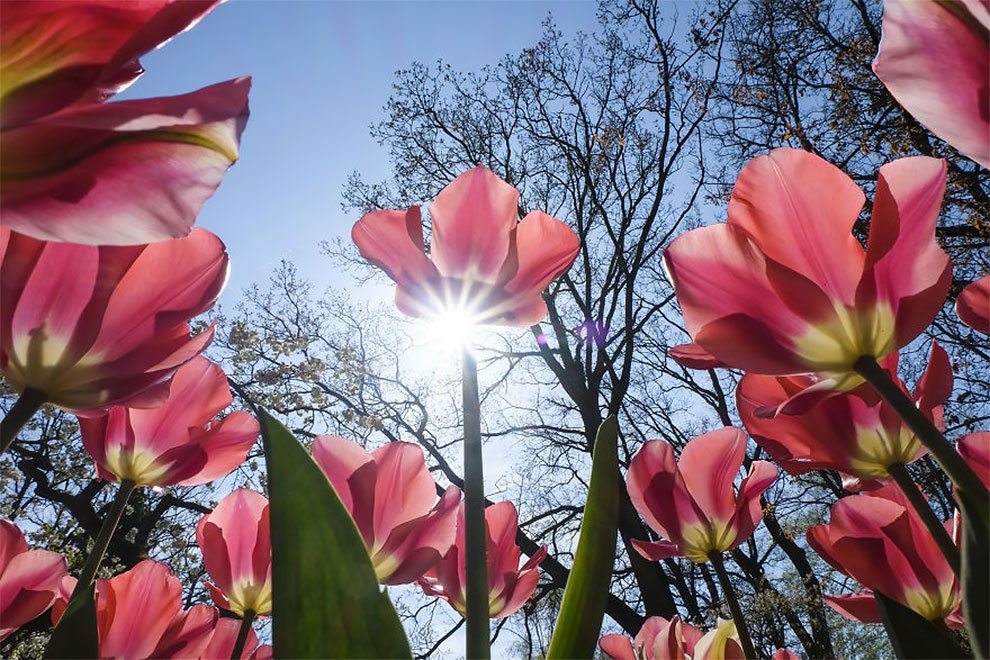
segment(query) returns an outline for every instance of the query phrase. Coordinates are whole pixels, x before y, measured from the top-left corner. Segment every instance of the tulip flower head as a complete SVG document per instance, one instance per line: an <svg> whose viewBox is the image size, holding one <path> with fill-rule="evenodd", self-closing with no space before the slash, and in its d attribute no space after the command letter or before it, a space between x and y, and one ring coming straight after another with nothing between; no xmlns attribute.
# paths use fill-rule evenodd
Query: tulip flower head
<svg viewBox="0 0 990 660"><path fill-rule="evenodd" d="M381 269L397 284L396 305L405 315L435 319L467 319L474 325L529 326L541 321L548 312L540 294L552 280L567 271L579 251L579 239L566 224L540 211L533 211L518 221L519 192L486 168L479 166L461 175L441 191L430 207L432 226L430 257L425 254L420 208L416 205L405 211L383 210L366 214L355 224L351 234L363 257Z"/></svg>
<svg viewBox="0 0 990 660"><path fill-rule="evenodd" d="M819 380L804 396L851 389L864 382L853 367L861 357L883 358L910 342L928 326L943 304L951 282L951 262L935 241L934 230L946 182L945 162L925 157L899 159L881 167L866 251L850 232L864 203L864 194L844 173L816 155L793 149L779 149L753 160L740 172L728 208L728 223L695 229L675 239L664 252L665 264L695 345L680 348L692 358L683 364L690 367L730 366L754 373L772 375L817 374Z"/></svg>
<svg viewBox="0 0 990 660"><path fill-rule="evenodd" d="M489 590L489 617L494 618L505 618L519 610L534 592L539 578L538 566L548 554L544 545L520 567L519 562L522 553L515 541L518 525L518 519L515 507L511 502L500 502L485 508L485 515L487 535L487 555ZM426 593L444 599L464 617L466 610L466 581L464 507L462 502L458 513L456 542L438 564L429 570L419 582Z"/></svg>
<svg viewBox="0 0 990 660"><path fill-rule="evenodd" d="M105 0L78 0L74 2L6 2L0 42L4 56L0 66L0 141L4 155L0 175L0 196L4 226L39 239L101 245L136 245L187 235L202 205L215 191L230 165L237 160L240 136L247 122L249 78L239 78L181 96L103 103L109 97L130 85L143 71L138 58L194 24L219 1L185 1L109 2Z"/></svg>
<svg viewBox="0 0 990 660"><path fill-rule="evenodd" d="M272 607L270 519L268 499L256 492L243 488L234 491L222 499L214 510L199 522L196 532L197 542L203 554L204 565L214 583L206 585L217 605L243 617L248 610L260 616L270 614Z"/></svg>
<svg viewBox="0 0 990 660"><path fill-rule="evenodd" d="M977 331L990 335L990 274L966 286L957 298L955 307L958 317L963 323Z"/></svg>
<svg viewBox="0 0 990 660"><path fill-rule="evenodd" d="M918 438L891 406L880 400L869 402L853 393L843 393L823 401L809 411L799 415L771 415L782 404L815 382L810 376L779 377L746 373L736 389L737 407L743 423L753 439L773 457L774 461L790 474L797 475L816 470L836 470L843 474L848 488L852 490L863 486L857 480L873 480L887 478L889 466L909 464L926 453ZM912 397L920 409L937 424L941 425L943 405L951 395L953 376L948 354L934 341L927 370L917 384ZM891 371L896 372L896 353L885 362Z"/></svg>
<svg viewBox="0 0 990 660"><path fill-rule="evenodd" d="M949 625L961 628L959 585L955 575L921 520L900 489L894 484L888 484L879 489L841 499L832 506L830 524L811 527L807 533L807 541L820 557L837 570L858 581L869 590L878 591L931 621L947 620ZM826 597L826 602L844 616L864 622L878 622L881 618L870 593L860 593ZM947 529L953 521L946 521Z"/></svg>
<svg viewBox="0 0 990 660"><path fill-rule="evenodd" d="M746 437L739 429L727 427L697 437L686 444L677 463L672 446L661 440L650 441L644 444L631 461L627 478L627 488L633 504L650 527L667 540L652 542L633 540L634 547L646 558L654 560L683 555L696 563L707 562L711 553L721 553L739 545L750 536L762 517L761 495L777 477L777 469L768 461L753 461L749 473L736 491L733 483L745 457Z"/></svg>
<svg viewBox="0 0 990 660"><path fill-rule="evenodd" d="M168 381L177 368L204 350L213 337L213 328L192 338L187 321L212 307L227 280L228 258L223 243L214 235L199 228L185 238L134 247L105 247L43 242L0 227L0 368L16 390L30 389L43 393L45 400L70 411L109 406L127 399L130 406L153 406L166 400Z"/></svg>
<svg viewBox="0 0 990 660"><path fill-rule="evenodd" d="M258 422L248 412L236 411L221 420L214 419L216 414L230 406L232 399L225 375L221 367L198 355L177 370L171 383L168 398L162 407L146 409L115 406L102 415L79 417L83 443L95 461L100 478L117 481L130 480L140 486L195 485L206 483L229 473L243 461L260 433Z"/></svg>
<svg viewBox="0 0 990 660"><path fill-rule="evenodd" d="M668 621L664 617L655 616L647 619L633 641L623 635L605 635L599 642L600 649L612 660L742 660L744 655L732 620L719 620L715 629L706 634L697 628L680 620L679 615Z"/></svg>
<svg viewBox="0 0 990 660"><path fill-rule="evenodd" d="M138 658L161 657L170 650L182 657L195 656L205 645L210 630L219 613L213 608L195 608L187 612L182 612L182 585L165 564L151 560L144 560L129 570L109 579L97 579L95 589L100 658ZM67 606L76 583L75 577L65 577L60 584L59 594L52 611L52 623L58 623Z"/></svg>
<svg viewBox="0 0 990 660"><path fill-rule="evenodd" d="M986 100L990 91L990 54L986 45L990 39L990 11L983 1L930 2L922 0L903 0L884 3L880 47L872 68L894 98L925 127L967 156L985 167L990 167L990 119L987 112Z"/></svg>
<svg viewBox="0 0 990 660"><path fill-rule="evenodd" d="M402 584L415 582L447 553L454 542L460 490L451 485L437 502L436 485L426 466L422 448L415 444L402 442L390 443L370 453L355 443L336 436L320 436L313 443L313 456L351 515L366 545L378 578L382 584Z"/></svg>
<svg viewBox="0 0 990 660"><path fill-rule="evenodd" d="M62 555L47 550L29 550L23 534L15 524L5 519L0 519L0 611L2 615L0 622L0 640L4 639L20 627L43 613L55 602L61 581L67 574L67 563Z"/></svg>

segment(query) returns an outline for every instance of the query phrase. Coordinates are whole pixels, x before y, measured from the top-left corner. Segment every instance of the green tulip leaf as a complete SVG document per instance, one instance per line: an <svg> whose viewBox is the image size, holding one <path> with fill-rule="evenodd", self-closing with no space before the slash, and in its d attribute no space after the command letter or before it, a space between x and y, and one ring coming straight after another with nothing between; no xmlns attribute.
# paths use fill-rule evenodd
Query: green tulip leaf
<svg viewBox="0 0 990 660"><path fill-rule="evenodd" d="M263 411L259 411L268 469L273 561L273 647L276 658L411 658L410 647L400 621L387 595L380 587L363 541L347 510L323 473L300 444L284 426Z"/></svg>
<svg viewBox="0 0 990 660"><path fill-rule="evenodd" d="M618 469L617 448L618 427L615 417L609 417L599 427L594 447L591 479L574 563L569 576L547 656L548 660L571 658L590 658L594 656L609 593L615 554L621 480Z"/></svg>
<svg viewBox="0 0 990 660"><path fill-rule="evenodd" d="M47 659L78 658L99 658L99 642L94 589L92 585L88 591L80 594L69 603L52 633L43 657Z"/></svg>

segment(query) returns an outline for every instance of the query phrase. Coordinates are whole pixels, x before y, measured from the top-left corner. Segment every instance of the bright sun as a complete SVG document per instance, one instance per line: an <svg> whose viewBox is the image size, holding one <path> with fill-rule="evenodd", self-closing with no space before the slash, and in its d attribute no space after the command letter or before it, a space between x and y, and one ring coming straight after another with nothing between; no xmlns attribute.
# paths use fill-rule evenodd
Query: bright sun
<svg viewBox="0 0 990 660"><path fill-rule="evenodd" d="M461 349L470 344L477 327L476 316L471 312L464 310L449 310L429 320L424 326L424 339L439 350L446 352L459 353Z"/></svg>
<svg viewBox="0 0 990 660"><path fill-rule="evenodd" d="M470 309L462 308L455 308L446 310L430 318L415 322L410 325L410 331L414 353L419 354L413 357L414 361L424 360L423 368L431 369L441 362L458 361L463 349L478 339L483 327L478 322L479 318L477 313Z"/></svg>

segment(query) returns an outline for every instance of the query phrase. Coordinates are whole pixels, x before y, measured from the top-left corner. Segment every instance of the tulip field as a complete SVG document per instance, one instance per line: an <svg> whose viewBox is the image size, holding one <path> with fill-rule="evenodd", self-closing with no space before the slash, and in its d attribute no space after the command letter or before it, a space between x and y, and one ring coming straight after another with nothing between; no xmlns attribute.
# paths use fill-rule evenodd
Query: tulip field
<svg viewBox="0 0 990 660"><path fill-rule="evenodd" d="M245 75L176 96L114 98L143 75L150 54L190 30L219 30L238 12L403 12L402 3L231 3L211 17L221 0L3 0L0 4L0 409L0 656L14 658L610 658L614 660L857 658L990 658L990 6L986 0L713 0L709 3L600 0L591 32L568 33L547 16L538 42L466 71L456 61L403 64L369 129L390 170L380 183L355 170L343 185L340 240L320 244L321 257L340 277L324 291L289 259L236 295L224 292L232 265L251 262L197 219L215 196L256 193L223 185L229 171L251 166L249 125L271 111L269 80ZM410 5L428 15L466 9L426 2ZM280 183L256 195L291 195ZM324 156L347 161L346 148Z"/></svg>

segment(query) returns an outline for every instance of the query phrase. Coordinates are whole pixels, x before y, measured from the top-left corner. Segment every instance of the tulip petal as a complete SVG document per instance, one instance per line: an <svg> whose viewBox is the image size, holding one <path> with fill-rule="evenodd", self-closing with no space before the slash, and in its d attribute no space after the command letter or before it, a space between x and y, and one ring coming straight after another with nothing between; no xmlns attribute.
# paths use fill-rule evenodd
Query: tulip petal
<svg viewBox="0 0 990 660"><path fill-rule="evenodd" d="M256 419L245 411L235 411L219 421L212 424L207 432L195 436L195 441L206 455L206 463L191 476L184 478L175 485L186 486L199 485L213 481L230 473L244 462L250 450L255 443L260 433L260 428Z"/></svg>
<svg viewBox="0 0 990 660"><path fill-rule="evenodd" d="M981 479L986 486L990 489L990 432L975 432L963 436L958 442L957 447L960 454Z"/></svg>
<svg viewBox="0 0 990 660"><path fill-rule="evenodd" d="M505 290L512 294L522 294L528 292L541 292L555 279L569 269L580 249L580 241L572 229L565 223L541 211L531 211L518 224L514 235L515 249L513 253L514 263L506 262L504 274L512 276L505 282Z"/></svg>
<svg viewBox="0 0 990 660"><path fill-rule="evenodd" d="M101 617L100 653L102 658L149 657L181 608L182 586L166 565L150 560L146 560L139 563L132 569L98 585L97 590L106 603L102 608L98 602L98 610L106 608L107 615Z"/></svg>
<svg viewBox="0 0 990 660"><path fill-rule="evenodd" d="M422 576L448 552L455 541L457 514L462 493L456 486L449 486L429 514L406 522L390 534L383 551L392 555L400 563L389 576L378 576L383 584L405 584L414 582Z"/></svg>
<svg viewBox="0 0 990 660"><path fill-rule="evenodd" d="M171 623L159 641L151 657L156 658L199 657L209 642L219 618L219 612L215 607L199 604L179 613Z"/></svg>
<svg viewBox="0 0 990 660"><path fill-rule="evenodd" d="M383 270L392 280L401 285L420 285L440 277L436 269L425 253L421 215L419 206L412 206L406 212L382 210L366 214L352 228L352 239L359 249L361 256Z"/></svg>
<svg viewBox="0 0 990 660"><path fill-rule="evenodd" d="M171 382L167 404L159 409L135 410L130 414L132 427L142 443L150 447L167 447L188 442L190 428L201 427L215 415L230 405L232 399L225 375L220 366L204 357L200 356L189 361L177 371Z"/></svg>
<svg viewBox="0 0 990 660"><path fill-rule="evenodd" d="M928 129L983 166L990 167L990 121L986 100L990 95L990 56L987 52L989 22L985 9L977 3L950 3L903 0L885 3L882 22L882 38L873 70L897 101Z"/></svg>
<svg viewBox="0 0 990 660"><path fill-rule="evenodd" d="M430 206L432 226L431 256L441 274L448 278L495 282L508 253L511 232L518 224L518 191L485 167L478 166L456 178L441 191Z"/></svg>
<svg viewBox="0 0 990 660"><path fill-rule="evenodd" d="M863 623L880 623L882 620L872 591L866 590L842 595L831 595L823 594L824 601L834 610L843 616L851 620Z"/></svg>
<svg viewBox="0 0 990 660"><path fill-rule="evenodd" d="M491 613L492 618L501 619L512 615L522 608L534 592L538 584L539 576L537 565L547 556L547 548L544 544L518 571L518 577L501 611Z"/></svg>
<svg viewBox="0 0 990 660"><path fill-rule="evenodd" d="M730 620L723 620L719 619L715 629L707 633L695 644L692 654L692 660L744 660L745 657L739 644L734 622Z"/></svg>
<svg viewBox="0 0 990 660"><path fill-rule="evenodd" d="M835 166L816 155L796 149L779 148L766 155L751 160L741 172L732 193L728 209L728 223L745 229L770 259L810 279L832 298L851 305L863 266L864 252L851 231L865 200L863 193L851 179Z"/></svg>
<svg viewBox="0 0 990 660"><path fill-rule="evenodd" d="M777 469L774 464L767 461L752 461L750 472L740 485L735 505L735 510L731 523L736 535L733 546L737 545L748 539L758 525L763 515L760 497L764 491L771 486L778 476Z"/></svg>
<svg viewBox="0 0 990 660"><path fill-rule="evenodd" d="M222 617L217 622L211 637L203 653L202 660L229 660L232 656L241 625L241 619L226 617ZM258 644L257 635L252 628L249 632L240 658L248 658Z"/></svg>
<svg viewBox="0 0 990 660"><path fill-rule="evenodd" d="M674 457L673 448L665 441L655 440L644 443L631 462L626 479L627 489L634 506L650 527L667 538L675 545L681 540L681 529L707 520L691 497Z"/></svg>
<svg viewBox="0 0 990 660"><path fill-rule="evenodd" d="M3 621L0 627L0 641L23 625L41 614L51 606L56 598L57 591L62 579L67 573L66 559L61 555L49 550L25 550L13 556L0 573L0 610L3 614Z"/></svg>
<svg viewBox="0 0 990 660"><path fill-rule="evenodd" d="M775 414L782 402L790 401L793 391L803 392L814 379L804 376L780 377L752 374L745 374L736 388L736 402L741 420L752 438L789 474L796 475L819 469L842 469L846 467L855 436L850 417L842 414L841 404L833 403L838 396L824 402L803 415ZM768 410L772 414L761 414Z"/></svg>
<svg viewBox="0 0 990 660"><path fill-rule="evenodd" d="M598 648L612 660L636 660L631 641L626 635L612 634L601 637Z"/></svg>
<svg viewBox="0 0 990 660"><path fill-rule="evenodd" d="M1 197L5 226L40 239L104 245L134 245L187 235L203 203L214 193L230 165L237 159L239 139L248 119L247 96L251 79L242 78L221 83L183 96L135 100L73 108L4 133Z"/></svg>
<svg viewBox="0 0 990 660"><path fill-rule="evenodd" d="M729 367L720 361L695 342L675 346L667 352L679 365L691 369L704 370L718 368L725 368Z"/></svg>
<svg viewBox="0 0 990 660"><path fill-rule="evenodd" d="M491 582L501 579L504 574L513 574L518 570L521 551L515 543L515 538L518 525L518 516L514 505L510 502L498 502L485 508L486 527L488 540L488 555L487 559Z"/></svg>
<svg viewBox="0 0 990 660"><path fill-rule="evenodd" d="M951 261L935 240L935 229L946 184L946 164L942 160L925 157L902 158L880 167L867 248L866 264L856 301L862 305L887 305L895 314L895 349L905 345L916 337L929 325L943 305L951 284Z"/></svg>
<svg viewBox="0 0 990 660"><path fill-rule="evenodd" d="M29 547L23 534L17 525L10 521L0 518L0 575L2 575L14 557L28 551Z"/></svg>
<svg viewBox="0 0 990 660"><path fill-rule="evenodd" d="M987 275L965 287L959 295L956 301L955 307L957 314L962 322L972 328L985 334L990 334L990 275Z"/></svg>
<svg viewBox="0 0 990 660"><path fill-rule="evenodd" d="M636 539L631 539L632 546L645 558L654 561L673 557L684 556L684 550L681 546L671 542L662 540L654 542L643 541Z"/></svg>
<svg viewBox="0 0 990 660"><path fill-rule="evenodd" d="M373 451L372 456L378 466L378 477L376 483L374 519L374 534L377 543L383 543L398 525L427 514L436 501L436 484L426 467L423 449L415 443L394 442Z"/></svg>
<svg viewBox="0 0 990 660"><path fill-rule="evenodd" d="M733 483L745 456L746 438L740 430L732 427L726 427L696 437L683 448L678 465L678 469L692 498L710 522L719 521L727 524L735 510Z"/></svg>
<svg viewBox="0 0 990 660"><path fill-rule="evenodd" d="M916 384L913 396L920 410L931 416L935 410L947 402L953 389L953 373L951 364L948 354L937 342L933 340L926 369Z"/></svg>
<svg viewBox="0 0 990 660"><path fill-rule="evenodd" d="M94 344L92 351L105 355L111 360L129 353L155 333L160 327L175 323L177 319L187 319L202 313L211 307L225 284L228 268L228 258L223 243L213 234L201 229L194 229L187 238L151 244L145 249L117 285L104 314L99 340Z"/></svg>
<svg viewBox="0 0 990 660"><path fill-rule="evenodd" d="M767 260L749 234L734 225L722 224L697 229L679 236L664 251L665 264L679 301L688 331L699 345L721 362L755 373L797 373L808 371L807 363L794 353L793 339L807 333L808 323L784 305L769 278ZM820 317L825 318L834 313L830 308L821 310Z"/></svg>
<svg viewBox="0 0 990 660"><path fill-rule="evenodd" d="M152 0L139 3L122 3L111 0L87 0L83 2L18 2L6 7L0 37L5 53L1 66L4 128L50 113L78 100L99 102L129 86L143 71L137 58L168 41L171 37L190 27L218 4L219 0L172 2L168 0Z"/></svg>

